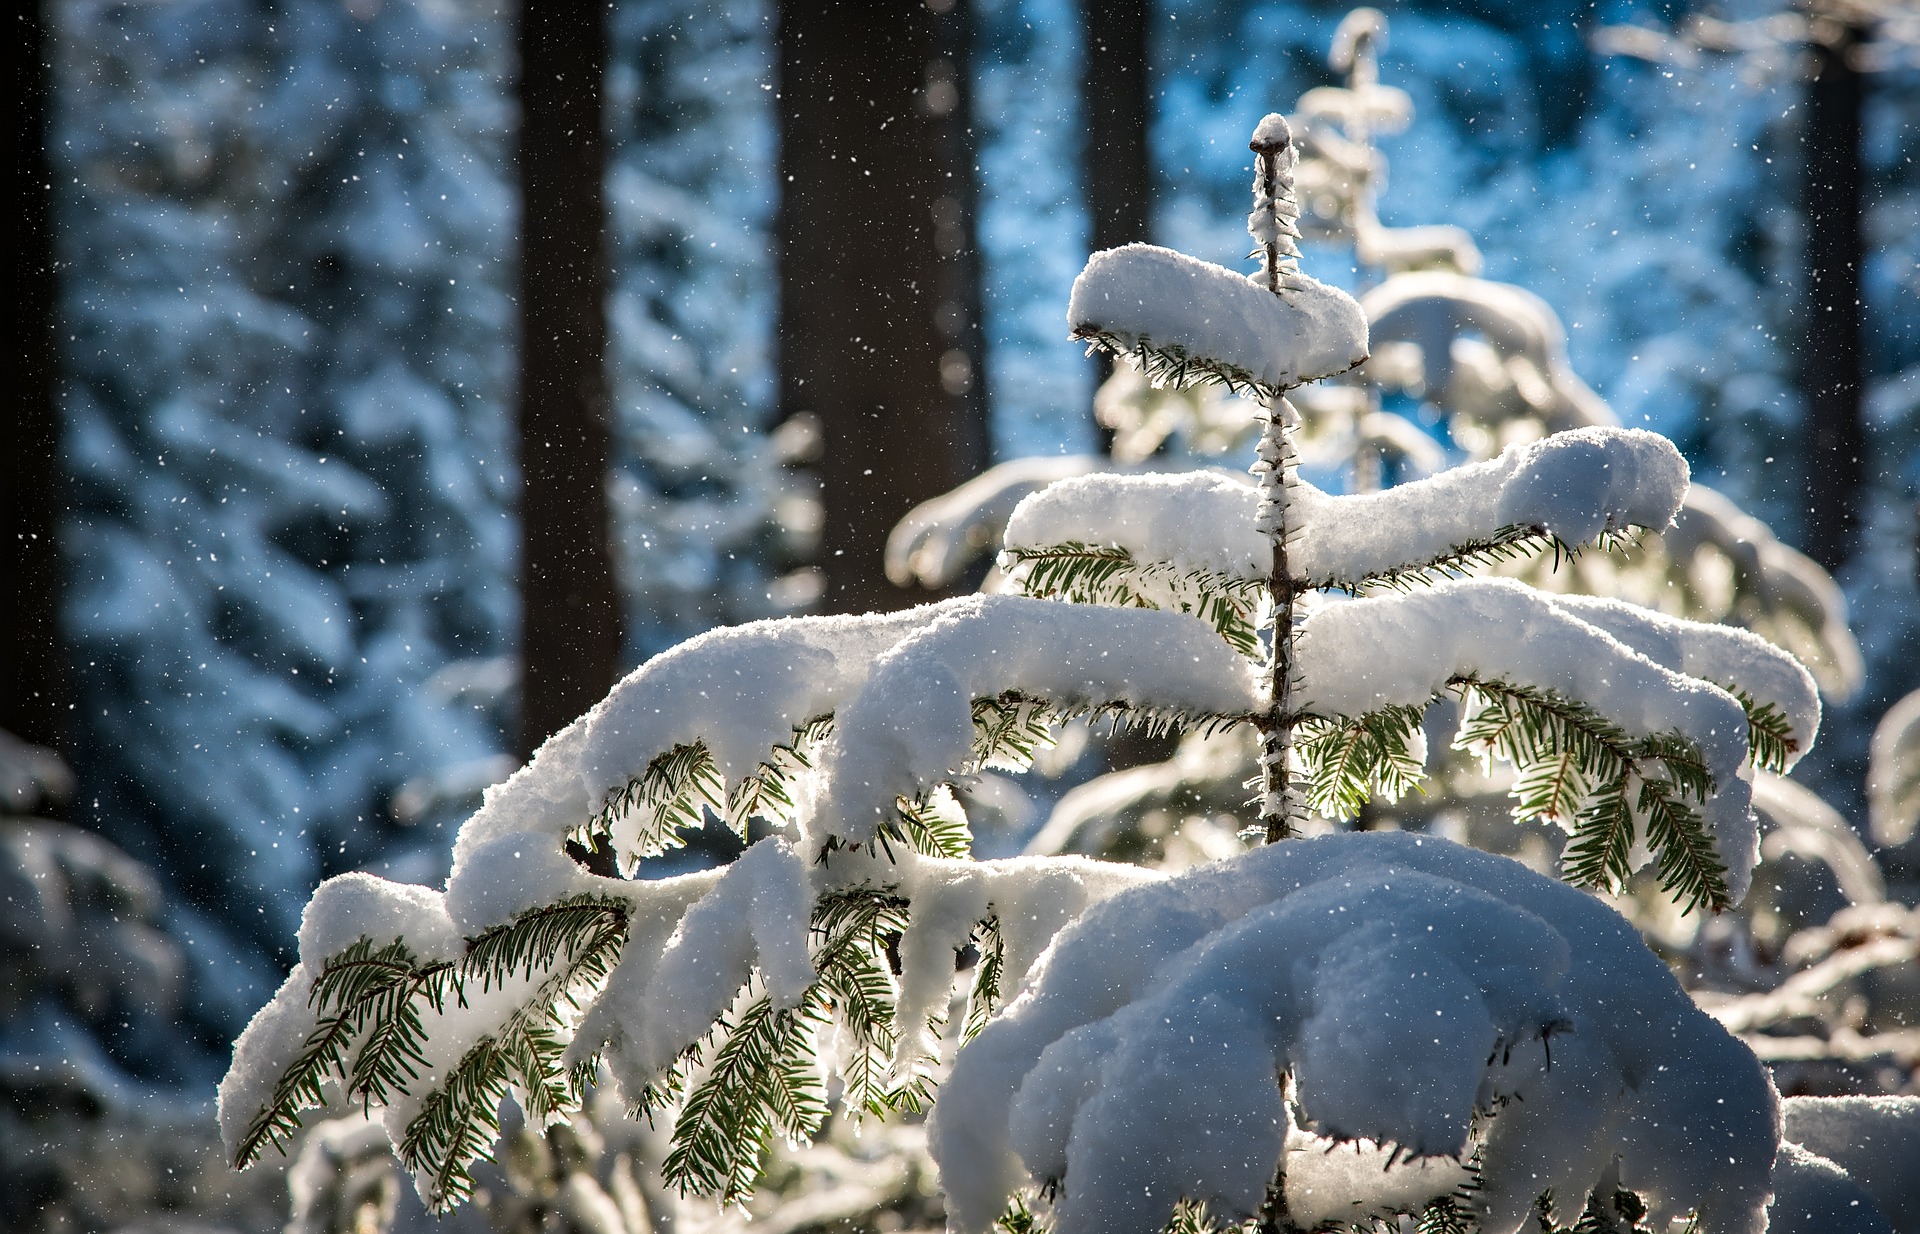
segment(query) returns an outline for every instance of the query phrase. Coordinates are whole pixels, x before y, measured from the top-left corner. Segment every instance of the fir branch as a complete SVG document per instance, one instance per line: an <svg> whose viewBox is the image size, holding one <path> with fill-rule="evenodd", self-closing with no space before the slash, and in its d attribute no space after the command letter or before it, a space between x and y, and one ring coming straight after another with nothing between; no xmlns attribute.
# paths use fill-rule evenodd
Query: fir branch
<svg viewBox="0 0 1920 1234"><path fill-rule="evenodd" d="M1205 1202L1182 1198L1175 1206L1172 1214L1164 1229L1164 1234L1213 1234L1219 1227L1209 1216L1208 1207Z"/></svg>
<svg viewBox="0 0 1920 1234"><path fill-rule="evenodd" d="M1498 754L1516 768L1514 815L1572 821L1572 835L1563 854L1563 869L1569 881L1585 887L1618 889L1629 876L1636 810L1647 820L1647 838L1659 861L1664 889L1687 911L1703 908L1718 912L1731 905L1725 867L1698 811L1687 801L1705 802L1716 786L1696 746L1678 732L1634 738L1584 703L1547 690L1461 675L1449 681L1468 709L1454 746ZM1633 781L1641 785L1636 801L1629 791Z"/></svg>
<svg viewBox="0 0 1920 1234"><path fill-rule="evenodd" d="M1526 817L1538 817L1565 824L1573 822L1590 791L1589 781L1578 754L1570 750L1562 750L1533 761L1518 775L1511 790L1515 812Z"/></svg>
<svg viewBox="0 0 1920 1234"><path fill-rule="evenodd" d="M834 718L830 713L814 717L795 727L790 741L774 747L768 759L744 776L729 796L725 816L730 828L744 840L747 835L750 818L759 816L777 824L791 820L794 804L791 784L798 774L812 767L812 753L832 732Z"/></svg>
<svg viewBox="0 0 1920 1234"><path fill-rule="evenodd" d="M996 697L981 697L972 701L974 735L973 761L982 766L996 763L1019 771L1030 766L1036 753L1052 742L1051 725L1060 717L1043 701L1016 691L1008 691Z"/></svg>
<svg viewBox="0 0 1920 1234"><path fill-rule="evenodd" d="M719 769L705 743L697 739L655 756L641 774L630 779L626 785L609 791L600 811L581 828L579 838L591 849L594 838L613 836L617 822L632 813L641 813L642 819L627 857L635 862L684 845L683 830L698 830L705 824L704 811L709 809L724 818L728 816L728 803Z"/></svg>
<svg viewBox="0 0 1920 1234"><path fill-rule="evenodd" d="M732 1203L752 1192L763 1150L775 1129L793 1141L811 1137L828 1114L818 1060L817 1027L837 1017L848 1037L849 1058L842 1068L848 1109L876 1113L925 1104L924 1086L890 1091L884 1084L887 1062L897 1037L894 1019L895 993L885 957L889 944L906 927L906 901L884 889L856 888L825 895L815 906L810 931L820 941L813 956L818 977L793 1008L776 1009L765 995L753 1000L730 1022L723 1017L708 1034L707 1043L719 1042L703 1078L688 1091L675 1122L662 1178L685 1194L714 1195ZM685 1088L703 1052L697 1044L686 1050L664 1080L647 1086L641 1112L658 1109Z"/></svg>
<svg viewBox="0 0 1920 1234"><path fill-rule="evenodd" d="M1562 853L1562 870L1567 880L1577 886L1617 891L1631 874L1630 855L1635 826L1624 775L1620 780L1591 796L1575 817L1573 832Z"/></svg>
<svg viewBox="0 0 1920 1234"><path fill-rule="evenodd" d="M446 963L421 964L400 938L378 948L371 939L363 938L325 963L308 999L320 1017L294 1061L282 1072L266 1105L253 1117L234 1152L234 1168L243 1169L257 1161L269 1145L283 1152L301 1126L300 1111L325 1105L324 1084L332 1078L357 1086L346 1062L349 1045L359 1039L369 1023L382 1023L401 1009L411 1009L414 996L427 993L438 1003L454 967ZM389 1074L409 1074L421 1061L418 1045L424 1036L416 1015L387 1034L370 1060L361 1051L367 1078L385 1083Z"/></svg>
<svg viewBox="0 0 1920 1234"><path fill-rule="evenodd" d="M1422 1210L1414 1227L1418 1234L1472 1234L1475 1228L1466 1206L1455 1196L1449 1195L1434 1200Z"/></svg>
<svg viewBox="0 0 1920 1234"><path fill-rule="evenodd" d="M970 940L979 952L962 1027L961 1045L969 1042L986 1027L1000 999L1004 965L1004 946L997 917L991 917L977 924Z"/></svg>
<svg viewBox="0 0 1920 1234"><path fill-rule="evenodd" d="M816 956L818 987L829 1001L848 1038L847 1058L842 1062L843 1100L849 1112L882 1116L889 1111L921 1109L930 1099L923 1082L917 1079L899 1090L886 1087L888 1064L900 1039L895 1014L897 996L889 953L907 926L906 902L891 893L860 889L825 898L816 912L815 932L826 937Z"/></svg>
<svg viewBox="0 0 1920 1234"><path fill-rule="evenodd" d="M1575 544L1557 538L1540 525L1509 524L1482 538L1466 541L1424 561L1409 563L1356 579L1327 576L1295 580L1298 587L1339 590L1358 595L1390 590L1406 592L1454 578L1465 577L1504 562L1536 558L1550 552L1554 571L1591 548L1608 554L1637 546L1638 538L1630 531L1603 529L1591 544Z"/></svg>
<svg viewBox="0 0 1920 1234"><path fill-rule="evenodd" d="M1267 585L1265 575L1248 577L1206 569L1182 571L1170 562L1141 562L1125 547L1070 542L1038 548L1008 548L1001 553L1002 568L1023 595L1118 607L1164 608L1168 606L1206 621L1233 649L1250 658L1259 656L1258 620Z"/></svg>
<svg viewBox="0 0 1920 1234"><path fill-rule="evenodd" d="M1153 386L1185 389L1211 382L1225 386L1230 392L1254 399L1279 398L1284 392L1283 388L1259 381L1249 370L1215 358L1194 356L1179 344L1157 345L1148 336L1140 336L1135 344L1129 346L1116 335L1093 323L1081 323L1074 326L1071 337L1087 342L1089 356L1096 350L1105 350L1117 357L1129 360L1146 375Z"/></svg>
<svg viewBox="0 0 1920 1234"><path fill-rule="evenodd" d="M1701 815L1682 799L1672 783L1656 779L1642 780L1638 804L1647 821L1647 839L1657 853L1663 891L1679 900L1684 912L1705 909L1716 912L1731 906L1732 898L1725 878L1727 870Z"/></svg>
<svg viewBox="0 0 1920 1234"><path fill-rule="evenodd" d="M1390 706L1357 718L1305 716L1298 721L1295 745L1306 771L1306 805L1324 815L1342 821L1353 819L1376 792L1395 800L1424 779L1424 766L1415 753L1415 741L1421 726L1422 709L1410 706Z"/></svg>
<svg viewBox="0 0 1920 1234"><path fill-rule="evenodd" d="M401 1162L413 1173L426 1175L429 1208L443 1212L471 1197L475 1186L471 1165L488 1158L498 1134L498 1108L509 1092L517 1091L530 1120L540 1125L579 1106L583 1098L580 1073L569 1073L562 1063L562 1030L587 994L603 985L624 945L628 916L625 904L584 895L533 910L470 941L460 967L460 981L478 979L485 989L519 972L528 981L541 967L553 970L530 988L497 1030L480 1038L422 1100L420 1111L406 1128L397 1149Z"/></svg>
<svg viewBox="0 0 1920 1234"><path fill-rule="evenodd" d="M800 1007L776 1010L764 995L748 1005L733 1024L706 1077L688 1096L672 1131L672 1146L662 1168L662 1178L685 1194L713 1195L730 1204L750 1195L759 1173L761 1156L776 1126L794 1140L810 1136L827 1117L824 1090L810 1060L815 1050L810 1025L820 1012L815 1000L803 999Z"/></svg>
<svg viewBox="0 0 1920 1234"><path fill-rule="evenodd" d="M1756 769L1783 774L1791 757L1801 747L1784 712L1773 702L1761 703L1751 694L1735 685L1722 686L1739 701L1747 717L1749 761Z"/></svg>
<svg viewBox="0 0 1920 1234"><path fill-rule="evenodd" d="M973 838L965 813L949 814L929 799L932 794L923 794L916 798L897 797L895 802L896 820L892 825L894 833L913 851L928 856L959 859L966 858L970 853Z"/></svg>
<svg viewBox="0 0 1920 1234"><path fill-rule="evenodd" d="M1005 1210L995 1223L994 1229L1005 1234L1047 1234L1048 1227L1029 1207L1024 1196L1017 1193L1011 1197Z"/></svg>

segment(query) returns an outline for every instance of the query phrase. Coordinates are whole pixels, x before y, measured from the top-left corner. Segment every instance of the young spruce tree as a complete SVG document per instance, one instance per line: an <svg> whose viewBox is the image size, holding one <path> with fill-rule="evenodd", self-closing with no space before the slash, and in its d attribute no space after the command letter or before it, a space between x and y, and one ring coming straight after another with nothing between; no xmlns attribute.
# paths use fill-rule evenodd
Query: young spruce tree
<svg viewBox="0 0 1920 1234"><path fill-rule="evenodd" d="M299 966L238 1042L219 1111L236 1166L289 1143L308 1108L350 1102L374 1111L432 1207L461 1203L511 1097L536 1127L564 1118L597 1085L672 1128L666 1182L728 1201L750 1192L771 1137L810 1138L834 1108L856 1119L932 1110L929 1131L954 1229L1151 1230L1252 1222L1269 1231L1366 1224L1407 1214L1424 1230L1616 1227L1690 1215L1708 1231L1763 1230L1780 1130L1779 1101L1753 1054L1698 1010L1622 918L1580 888L1612 887L1647 860L1686 907L1716 911L1739 898L1755 860L1749 769L1786 766L1813 741L1819 697L1800 664L1751 634L1459 573L1489 556L1578 553L1669 522L1686 491L1687 467L1668 441L1646 432L1586 427L1387 492L1330 497L1297 476L1290 390L1363 361L1368 331L1357 304L1299 271L1292 134L1277 114L1256 129L1252 278L1147 244L1095 253L1072 292L1072 330L1169 385L1214 382L1257 397L1266 409L1251 484L1217 473L1078 476L1033 493L1011 516L1001 566L1023 594L963 597L896 614L783 619L714 631L654 658L547 744L463 826L444 891L349 874L321 885L303 917ZM1061 720L1085 714L1157 728L1253 728L1262 750L1245 854L1174 877L1077 856L976 861L953 786L986 766L1023 766ZM1565 883L1436 838L1388 833L1291 838L1305 809L1349 818L1370 796L1407 793L1424 775L1426 706L1448 693L1463 703L1458 744L1517 767L1523 809L1566 826ZM658 877L660 857L714 817L754 842L728 867Z"/></svg>

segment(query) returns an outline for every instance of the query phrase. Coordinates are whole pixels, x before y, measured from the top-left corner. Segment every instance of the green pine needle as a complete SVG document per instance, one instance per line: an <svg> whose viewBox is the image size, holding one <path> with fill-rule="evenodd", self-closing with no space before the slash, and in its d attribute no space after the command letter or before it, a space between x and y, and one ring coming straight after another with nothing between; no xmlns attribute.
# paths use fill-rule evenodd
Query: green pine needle
<svg viewBox="0 0 1920 1234"><path fill-rule="evenodd" d="M978 923L971 939L979 953L962 1028L962 1045L970 1041L986 1027L1000 999L1004 965L1004 946L997 917Z"/></svg>
<svg viewBox="0 0 1920 1234"><path fill-rule="evenodd" d="M234 1167L241 1170L256 1162L270 1145L283 1153L302 1124L300 1112L325 1105L325 1083L336 1078L369 1101L377 1100L422 1062L419 1046L425 1037L413 999L426 998L437 1009L449 986L455 983L454 965L443 963L422 964L399 938L380 948L365 937L325 963L309 998L320 1017L295 1060L280 1076L268 1101L249 1124L234 1152ZM367 1038L351 1068L346 1060L350 1045Z"/></svg>
<svg viewBox="0 0 1920 1234"><path fill-rule="evenodd" d="M1280 397L1285 391L1280 387L1258 381L1250 371L1225 361L1192 355L1179 344L1159 345L1144 335L1131 348L1112 333L1093 323L1079 323L1074 326L1071 337L1088 342L1088 355L1099 349L1132 361L1149 379L1153 386L1183 389L1209 383L1223 385L1230 391L1245 397L1266 400Z"/></svg>
<svg viewBox="0 0 1920 1234"><path fill-rule="evenodd" d="M1237 651L1252 659L1262 654L1257 629L1269 582L1264 576L1244 576L1209 570L1180 571L1170 563L1138 561L1125 547L1070 542L1038 548L1009 548L1001 554L1002 567L1022 595L1117 607L1172 608L1206 621Z"/></svg>
<svg viewBox="0 0 1920 1234"><path fill-rule="evenodd" d="M1784 774L1790 757L1801 748L1785 715L1773 702L1761 703L1743 689L1729 685L1724 687L1739 701L1747 716L1749 761L1756 769Z"/></svg>

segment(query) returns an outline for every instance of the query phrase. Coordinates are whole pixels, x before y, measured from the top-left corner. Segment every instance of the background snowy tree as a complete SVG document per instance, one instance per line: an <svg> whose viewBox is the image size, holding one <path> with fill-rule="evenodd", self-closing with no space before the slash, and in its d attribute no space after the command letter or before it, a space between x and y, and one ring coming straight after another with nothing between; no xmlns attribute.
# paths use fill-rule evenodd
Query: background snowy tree
<svg viewBox="0 0 1920 1234"><path fill-rule="evenodd" d="M211 0L157 7L75 3L59 7L59 146L68 384L65 408L73 513L64 533L77 569L64 618L76 646L77 771L87 788L78 815L151 863L179 897L175 920L197 972L193 1014L212 1026L244 1011L298 921L286 891L409 848L387 815L388 795L412 774L495 755L502 733L485 707L429 684L443 668L503 653L515 619L507 506L513 474L502 412L511 228L500 171L506 130L503 29L489 8L392 4L361 14L335 3L294 3L266 13ZM434 876L433 839L414 864L386 866L402 876Z"/></svg>

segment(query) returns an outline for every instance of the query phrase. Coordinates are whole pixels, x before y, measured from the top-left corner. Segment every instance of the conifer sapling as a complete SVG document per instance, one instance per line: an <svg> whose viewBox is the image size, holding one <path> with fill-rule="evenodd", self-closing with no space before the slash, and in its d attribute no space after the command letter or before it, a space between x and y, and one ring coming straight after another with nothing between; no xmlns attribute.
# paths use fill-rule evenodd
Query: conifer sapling
<svg viewBox="0 0 1920 1234"><path fill-rule="evenodd" d="M321 885L302 922L299 965L238 1042L219 1108L236 1165L289 1142L306 1108L347 1101L373 1110L433 1207L465 1199L510 1096L536 1126L562 1118L599 1084L672 1129L665 1178L683 1191L736 1199L752 1189L768 1141L811 1137L835 1104L853 1118L932 1109L931 1135L955 1226L1145 1231L1256 1219L1272 1230L1411 1213L1434 1229L1577 1221L1590 1196L1732 1232L1762 1229L1779 1106L1760 1064L1691 1003L1624 921L1590 896L1503 859L1417 835L1288 838L1305 808L1347 817L1372 795L1409 792L1424 776L1426 707L1445 694L1464 707L1457 743L1516 766L1519 812L1566 826L1568 882L1611 887L1648 859L1685 906L1713 911L1742 894L1756 851L1747 769L1790 764L1814 739L1818 696L1799 664L1753 636L1496 580L1451 577L1489 556L1580 552L1671 521L1687 485L1686 464L1664 438L1630 430L1587 428L1379 494L1327 495L1297 476L1289 390L1365 359L1366 320L1352 299L1300 272L1290 129L1271 115L1254 132L1253 277L1143 244L1095 254L1072 290L1070 326L1165 383L1216 382L1258 396L1266 409L1251 485L1215 474L1069 477L1033 494L1011 515L1001 567L1021 595L969 596L895 614L775 620L711 632L653 659L547 744L463 826L443 892L350 874ZM1263 749L1249 832L1266 846L1174 879L1120 864L1061 857L976 861L954 785L984 767L1022 767L1064 719L1085 714L1157 728L1253 728ZM711 818L756 841L726 868L652 878L658 858ZM610 854L618 877L589 871L591 853Z"/></svg>

